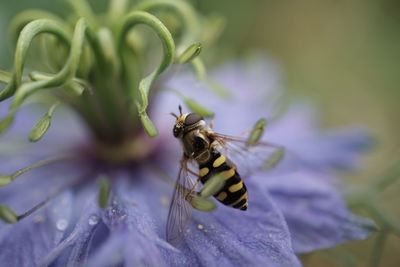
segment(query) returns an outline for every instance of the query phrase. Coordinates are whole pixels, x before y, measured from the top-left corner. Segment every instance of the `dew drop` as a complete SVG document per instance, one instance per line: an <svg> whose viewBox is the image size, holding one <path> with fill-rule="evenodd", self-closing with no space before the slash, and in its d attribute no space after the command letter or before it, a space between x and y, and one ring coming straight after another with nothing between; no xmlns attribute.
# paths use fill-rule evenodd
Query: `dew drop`
<svg viewBox="0 0 400 267"><path fill-rule="evenodd" d="M163 206L168 207L170 200L170 198L168 196L164 195L165 196L161 196L160 201Z"/></svg>
<svg viewBox="0 0 400 267"><path fill-rule="evenodd" d="M36 223L43 223L45 221L45 217L42 215L35 215L37 216L33 217L33 221Z"/></svg>
<svg viewBox="0 0 400 267"><path fill-rule="evenodd" d="M56 223L56 228L60 231L65 231L67 229L68 225L68 221L65 219L59 219Z"/></svg>
<svg viewBox="0 0 400 267"><path fill-rule="evenodd" d="M204 228L205 227L201 224L198 224L197 227L199 230L203 230Z"/></svg>
<svg viewBox="0 0 400 267"><path fill-rule="evenodd" d="M97 224L99 220L98 216L96 215L92 215L90 216L88 221L89 225L93 226Z"/></svg>

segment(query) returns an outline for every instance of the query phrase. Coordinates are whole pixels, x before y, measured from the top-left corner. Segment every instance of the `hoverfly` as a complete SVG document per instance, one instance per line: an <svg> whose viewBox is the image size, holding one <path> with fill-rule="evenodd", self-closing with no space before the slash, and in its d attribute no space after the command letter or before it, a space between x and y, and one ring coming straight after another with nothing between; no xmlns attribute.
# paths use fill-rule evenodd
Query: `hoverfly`
<svg viewBox="0 0 400 267"><path fill-rule="evenodd" d="M238 137L225 135L214 132L209 124L198 113L182 113L182 107L179 105L179 115L171 113L176 119L173 129L173 135L180 140L183 148L183 154L180 164L180 168L176 182L168 214L166 230L166 238L168 242L174 245L178 245L184 235L186 227L192 208L190 201L197 192L195 189L199 181L203 184L207 182L210 178L216 175L221 175L224 179L224 185L214 196L217 200L225 205L244 211L248 209L248 192L242 177L247 177L258 170L262 170L264 165L272 162L268 161L273 154L278 151L279 155L283 156L283 147L278 145L260 142L249 142L249 139ZM200 171L194 171L189 165L197 165Z"/></svg>

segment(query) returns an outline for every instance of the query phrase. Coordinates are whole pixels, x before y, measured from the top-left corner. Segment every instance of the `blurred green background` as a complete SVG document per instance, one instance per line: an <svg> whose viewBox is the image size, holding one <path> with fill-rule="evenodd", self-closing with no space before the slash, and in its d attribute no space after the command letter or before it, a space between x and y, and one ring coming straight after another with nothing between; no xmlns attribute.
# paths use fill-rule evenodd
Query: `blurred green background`
<svg viewBox="0 0 400 267"><path fill-rule="evenodd" d="M281 64L285 85L295 96L310 99L320 107L323 126L328 127L355 124L367 127L377 140L377 146L365 160L365 166L361 172L348 177L349 184L364 185L384 172L400 155L400 87L400 0L267 0L261 1L251 0L243 1L221 0L191 0L196 7L208 14L219 14L226 17L226 28L219 43L229 48L226 55L221 55L220 61L226 57L239 56L253 50L263 51ZM377 234L366 241L356 242L303 257L306 266L370 266ZM13 55L12 44L8 37L7 30L10 19L17 13L27 8L41 8L63 14L66 7L63 1L45 0L30 1L26 0L10 1L0 0L0 69L10 68ZM395 183L378 196L379 206L394 220L400 222L400 211L399 202L400 183ZM390 235L383 251L383 258L379 266L400 266L400 241L398 236ZM106 1L90 1L99 9L105 6Z"/></svg>

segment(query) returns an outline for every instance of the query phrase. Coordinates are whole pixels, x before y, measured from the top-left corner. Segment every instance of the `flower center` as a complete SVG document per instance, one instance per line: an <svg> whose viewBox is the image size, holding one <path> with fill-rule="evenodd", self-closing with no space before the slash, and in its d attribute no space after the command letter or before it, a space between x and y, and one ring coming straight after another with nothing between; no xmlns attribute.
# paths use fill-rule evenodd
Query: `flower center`
<svg viewBox="0 0 400 267"><path fill-rule="evenodd" d="M111 165L123 165L131 163L138 162L142 161L147 158L151 155L155 148L155 142L153 142L146 136L142 135L142 136L134 138L124 140L118 143L112 143L98 142L94 143L90 152L95 160L101 161Z"/></svg>

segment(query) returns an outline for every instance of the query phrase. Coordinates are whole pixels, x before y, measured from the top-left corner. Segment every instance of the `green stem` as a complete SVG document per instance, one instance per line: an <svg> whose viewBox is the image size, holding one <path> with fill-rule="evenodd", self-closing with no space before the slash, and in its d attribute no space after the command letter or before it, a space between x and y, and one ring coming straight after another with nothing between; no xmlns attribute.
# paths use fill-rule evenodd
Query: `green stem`
<svg viewBox="0 0 400 267"><path fill-rule="evenodd" d="M370 267L379 267L382 257L386 242L388 235L387 233L383 233L378 235L376 240L372 249L371 256L372 254L369 264Z"/></svg>
<svg viewBox="0 0 400 267"><path fill-rule="evenodd" d="M385 232L386 231L390 231L397 235L398 236L400 236L400 230L399 223L395 221L385 213L382 210L382 208L377 206L377 204L376 204L371 201L365 204L365 205L367 209L378 222Z"/></svg>
<svg viewBox="0 0 400 267"><path fill-rule="evenodd" d="M398 161L383 175L384 176L377 179L373 182L371 187L377 192L381 192L387 188L395 182L400 178L400 161Z"/></svg>
<svg viewBox="0 0 400 267"><path fill-rule="evenodd" d="M149 91L154 80L173 63L175 51L175 45L171 34L162 22L154 16L146 12L138 11L129 13L123 20L116 35L117 45L120 51L121 51L126 44L125 40L128 33L133 27L139 24L143 24L153 29L162 42L164 55L160 65L154 71L144 78L143 78L139 84L139 89L140 101L134 99L135 92L131 92L130 95L131 99L136 103L138 110L139 116L144 127L149 136L155 136L157 133L153 124L147 115L148 99Z"/></svg>

